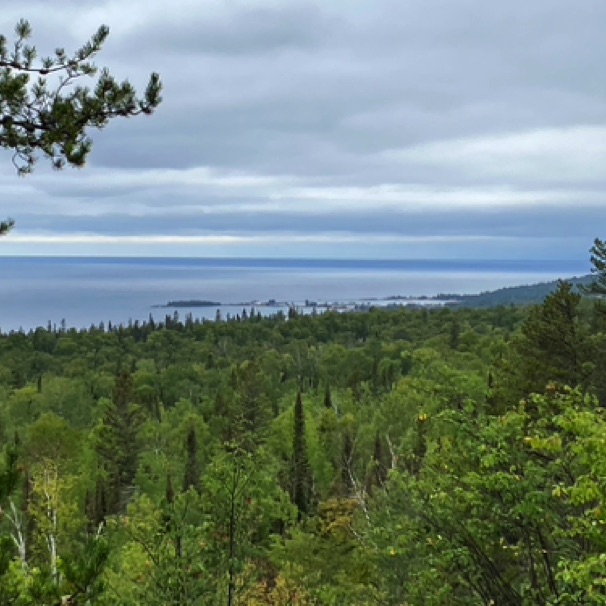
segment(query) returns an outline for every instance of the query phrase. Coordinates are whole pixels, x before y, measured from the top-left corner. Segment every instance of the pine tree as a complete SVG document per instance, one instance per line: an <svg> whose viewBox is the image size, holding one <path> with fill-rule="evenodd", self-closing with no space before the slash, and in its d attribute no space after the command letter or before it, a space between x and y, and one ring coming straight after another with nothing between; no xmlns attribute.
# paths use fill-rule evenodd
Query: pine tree
<svg viewBox="0 0 606 606"><path fill-rule="evenodd" d="M0 70L2 74L0 85L0 147L14 150L13 162L21 174L31 172L36 160L36 152L40 152L49 158L56 169L68 164L79 167L84 164L93 144L87 135L87 128L103 128L111 119L151 113L161 102L161 84L158 74L152 74L143 97L139 98L133 86L127 81L119 83L103 68L93 88L74 84L84 78L94 78L99 71L91 61L101 50L109 34L109 27L102 25L86 44L69 56L61 47L51 56L37 60L36 48L28 44L32 31L30 24L22 19L15 27L16 41L9 45L6 37L0 35ZM29 81L36 76L36 83Z"/></svg>
<svg viewBox="0 0 606 606"><path fill-rule="evenodd" d="M593 308L593 330L597 333L606 333L606 242L596 238L593 246L590 250L591 255L590 259L592 266L591 272L594 276L594 280L590 285L583 288L582 291L584 294L597 295ZM604 357L600 355L600 361Z"/></svg>
<svg viewBox="0 0 606 606"><path fill-rule="evenodd" d="M573 287L570 283L561 281L556 291L547 298L542 306L533 309L522 329L523 337L520 347L521 352L525 358L527 376L533 383L532 387L540 392L549 381L556 381L572 386L578 385L582 379L582 357L584 342L578 323L578 307L582 297L573 291Z"/></svg>
<svg viewBox="0 0 606 606"><path fill-rule="evenodd" d="M193 425L188 432L186 440L186 458L184 478L183 488L184 492L192 488L197 492L200 493L201 487L201 475L198 457L198 446L197 433L195 428Z"/></svg>
<svg viewBox="0 0 606 606"><path fill-rule="evenodd" d="M107 475L108 494L107 503L108 513L116 513L123 511L130 498L137 470L139 450L138 443L138 435L143 419L140 408L132 403L132 376L127 371L122 371L117 377L112 400L104 412L97 445L97 451L101 464Z"/></svg>
<svg viewBox="0 0 606 606"><path fill-rule="evenodd" d="M0 35L0 147L14 151L12 162L20 175L32 172L39 153L47 157L55 168L63 168L66 164L80 168L84 165L92 147L92 142L87 132L89 128L102 129L111 119L152 113L161 102L161 82L158 74L152 73L142 98L138 97L135 89L127 80L118 83L106 68L101 71L93 87L78 85L79 80L96 77L98 70L92 61L101 50L109 34L109 28L104 25L79 49L69 56L61 47L56 49L54 55L37 60L36 48L28 43L32 30L29 23L22 19L15 27L16 41L9 45L6 37ZM0 222L0 236L11 230L15 221L10 218Z"/></svg>
<svg viewBox="0 0 606 606"><path fill-rule="evenodd" d="M492 402L500 409L533 393L542 393L549 384L556 383L573 387L585 384L589 371L585 363L590 357L588 334L578 322L579 305L582 297L573 290L573 286L569 282L560 281L556 291L547 297L543 304L532 309L522 327L520 338L514 342L509 355L498 366L491 397Z"/></svg>
<svg viewBox="0 0 606 606"><path fill-rule="evenodd" d="M586 290L587 292L602 295L606 295L606 242L596 238L592 247L590 250L591 255L590 259L592 266L591 273L595 275L595 280Z"/></svg>
<svg viewBox="0 0 606 606"><path fill-rule="evenodd" d="M311 497L312 479L308 456L306 430L305 413L301 393L299 390L296 398L294 414L293 453L292 500L297 507L300 518L308 514L311 508Z"/></svg>

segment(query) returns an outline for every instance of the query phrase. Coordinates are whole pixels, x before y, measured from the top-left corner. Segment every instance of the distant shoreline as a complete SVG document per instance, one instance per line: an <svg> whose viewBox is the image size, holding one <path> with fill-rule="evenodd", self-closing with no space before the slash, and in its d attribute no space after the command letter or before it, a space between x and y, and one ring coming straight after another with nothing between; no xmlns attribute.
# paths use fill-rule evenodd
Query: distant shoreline
<svg viewBox="0 0 606 606"><path fill-rule="evenodd" d="M540 303L557 288L558 280L533 284L509 287L473 294L439 294L432 296L413 296L393 295L385 297L368 297L364 298L326 301L320 300L291 301L271 299L228 303L198 299L169 301L165 304L154 305L153 308L176 309L189 309L214 307L219 308L255 308L314 309L328 311L367 310L377 308L425 307L436 306L487 307L516 304L527 305ZM589 285L594 278L591 274L579 277L573 277L566 280L579 288Z"/></svg>
<svg viewBox="0 0 606 606"><path fill-rule="evenodd" d="M173 309L188 308L226 307L235 308L307 308L330 309L349 307L377 307L400 306L407 304L412 305L416 304L423 305L430 304L441 305L448 302L454 302L439 297L430 297L426 296L416 297L392 296L383 298L367 298L351 300L331 301L279 301L270 299L265 301L227 302L190 300L170 301L165 304L151 306L155 308Z"/></svg>

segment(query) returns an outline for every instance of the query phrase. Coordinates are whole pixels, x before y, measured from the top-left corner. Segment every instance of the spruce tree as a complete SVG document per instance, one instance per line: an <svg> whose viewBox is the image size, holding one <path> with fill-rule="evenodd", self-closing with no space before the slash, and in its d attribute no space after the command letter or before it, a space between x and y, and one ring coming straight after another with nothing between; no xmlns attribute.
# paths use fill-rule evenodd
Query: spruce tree
<svg viewBox="0 0 606 606"><path fill-rule="evenodd" d="M186 440L186 457L183 488L184 492L192 488L197 492L200 493L201 487L201 475L198 457L198 446L197 433L195 428L193 425L188 432Z"/></svg>
<svg viewBox="0 0 606 606"><path fill-rule="evenodd" d="M519 349L526 361L526 375L535 390L541 391L549 381L555 381L572 386L578 385L582 379L582 356L584 348L584 339L578 323L578 308L582 297L573 291L573 286L567 282L560 281L557 290L547 298L542 306L533 309L528 319L522 328L523 337Z"/></svg>
<svg viewBox="0 0 606 606"><path fill-rule="evenodd" d="M490 399L500 409L533 393L542 393L549 384L555 383L574 387L585 384L589 373L586 363L590 358L590 344L587 333L578 320L579 308L581 297L569 282L560 281L556 291L547 297L543 304L532 309L522 327L521 334L511 347L510 354L499 363Z"/></svg>
<svg viewBox="0 0 606 606"><path fill-rule="evenodd" d="M308 456L306 431L305 414L301 393L299 390L296 399L294 413L293 452L292 500L298 509L299 518L306 516L310 511L311 505L311 499L312 479Z"/></svg>
<svg viewBox="0 0 606 606"><path fill-rule="evenodd" d="M606 295L606 242L598 238L596 238L592 247L590 250L591 255L590 259L592 266L591 272L595 277L594 281L586 290L590 293L602 295Z"/></svg>
<svg viewBox="0 0 606 606"><path fill-rule="evenodd" d="M117 377L112 400L105 410L99 432L97 451L101 465L107 476L108 493L107 506L109 514L123 511L129 501L133 488L138 465L139 450L138 443L138 436L143 420L140 408L132 403L132 377L130 373L123 371Z"/></svg>

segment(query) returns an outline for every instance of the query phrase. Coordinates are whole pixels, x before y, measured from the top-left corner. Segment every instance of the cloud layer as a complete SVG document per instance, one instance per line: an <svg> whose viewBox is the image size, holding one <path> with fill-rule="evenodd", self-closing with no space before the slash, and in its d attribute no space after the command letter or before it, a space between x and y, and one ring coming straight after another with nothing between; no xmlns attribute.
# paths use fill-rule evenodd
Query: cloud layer
<svg viewBox="0 0 606 606"><path fill-rule="evenodd" d="M169 5L155 0L62 2L60 12L49 2L31 1L25 13L21 2L5 0L0 31L8 34L19 17L29 18L41 53L57 46L77 47L103 22L113 32L98 62L142 87L150 70L160 71L165 84L164 103L153 118L122 121L95 135L95 147L86 170L54 173L42 164L32 177L17 179L7 152L0 154L0 215L15 216L19 229L1 244L6 254L138 254L387 257L582 258L606 219L606 75L604 71L606 6L603 0L588 0L574 5L564 0L540 0L494 4L475 0L379 0L375 2L291 0L176 0Z"/></svg>

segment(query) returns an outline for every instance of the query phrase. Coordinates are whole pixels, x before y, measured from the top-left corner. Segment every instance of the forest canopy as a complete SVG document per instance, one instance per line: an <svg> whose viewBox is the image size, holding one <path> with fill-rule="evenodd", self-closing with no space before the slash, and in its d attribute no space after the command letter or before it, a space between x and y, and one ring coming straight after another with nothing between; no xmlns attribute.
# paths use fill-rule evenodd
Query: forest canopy
<svg viewBox="0 0 606 606"><path fill-rule="evenodd" d="M0 502L1 519L0 602L24 605L95 604L372 605L606 604L603 581L606 452L603 447L606 333L600 300L584 299L563 281L542 305L526 308L408 310L263 318L253 309L225 322L202 322L191 315L119 325L95 325L84 331L54 326L0 336Z"/></svg>

